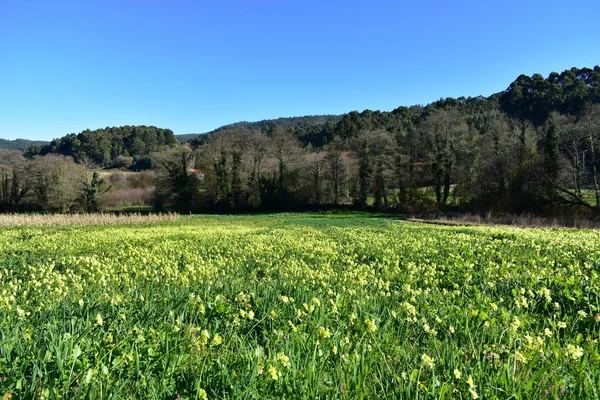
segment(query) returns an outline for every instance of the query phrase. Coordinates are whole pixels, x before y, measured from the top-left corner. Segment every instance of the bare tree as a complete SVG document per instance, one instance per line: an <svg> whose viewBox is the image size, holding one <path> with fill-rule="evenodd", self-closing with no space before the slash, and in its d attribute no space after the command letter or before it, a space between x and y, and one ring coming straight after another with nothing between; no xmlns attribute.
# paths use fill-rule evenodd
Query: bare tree
<svg viewBox="0 0 600 400"><path fill-rule="evenodd" d="M345 140L338 136L337 135L329 144L326 148L326 155L325 160L327 164L328 176L331 186L332 196L334 205L339 205L346 185L347 169L347 145Z"/></svg>
<svg viewBox="0 0 600 400"><path fill-rule="evenodd" d="M32 170L33 186L32 195L35 205L44 211L51 212L67 213L79 210L81 205L82 183L86 178L86 172L84 167L76 163L69 157L53 155L47 155L43 157L36 157L33 161Z"/></svg>
<svg viewBox="0 0 600 400"><path fill-rule="evenodd" d="M0 149L0 211L16 211L24 199L29 193L32 187L32 180L28 170L29 162L25 159L20 151L12 150Z"/></svg>
<svg viewBox="0 0 600 400"><path fill-rule="evenodd" d="M464 139L468 133L468 127L464 118L458 110L452 109L439 109L433 111L421 125L422 131L427 140L429 165L430 166L433 179L433 185L436 195L436 200L439 208L444 208L447 203L450 190L450 186L454 178L454 174L456 167L456 158Z"/></svg>

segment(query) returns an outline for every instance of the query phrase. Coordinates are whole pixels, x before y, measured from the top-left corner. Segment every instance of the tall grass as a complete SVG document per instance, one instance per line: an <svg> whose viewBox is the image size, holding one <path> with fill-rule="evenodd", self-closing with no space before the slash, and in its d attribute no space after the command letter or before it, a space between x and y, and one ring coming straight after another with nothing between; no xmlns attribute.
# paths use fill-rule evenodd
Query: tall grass
<svg viewBox="0 0 600 400"><path fill-rule="evenodd" d="M167 222L179 220L179 215L174 213L152 214L144 215L137 213L126 214L108 213L93 213L91 214L0 214L0 227L48 226L77 226L100 225L117 225L140 224L148 224L158 222Z"/></svg>

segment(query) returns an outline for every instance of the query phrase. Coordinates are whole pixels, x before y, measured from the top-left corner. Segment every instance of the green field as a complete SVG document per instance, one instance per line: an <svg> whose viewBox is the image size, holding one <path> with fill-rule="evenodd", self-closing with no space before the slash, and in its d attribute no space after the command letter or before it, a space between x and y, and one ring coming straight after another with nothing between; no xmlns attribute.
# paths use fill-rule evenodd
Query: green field
<svg viewBox="0 0 600 400"><path fill-rule="evenodd" d="M282 214L265 216L207 216L149 225L108 226L0 228L0 396L17 398L312 399L316 398L595 399L600 398L599 314L600 292L600 233L596 231L494 227L446 227L405 222L383 216Z"/></svg>

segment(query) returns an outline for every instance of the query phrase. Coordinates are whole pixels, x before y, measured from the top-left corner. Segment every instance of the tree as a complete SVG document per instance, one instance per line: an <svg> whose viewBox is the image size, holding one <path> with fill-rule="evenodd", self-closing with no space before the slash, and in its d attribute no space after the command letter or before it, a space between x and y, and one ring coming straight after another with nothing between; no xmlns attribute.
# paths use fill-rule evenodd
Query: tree
<svg viewBox="0 0 600 400"><path fill-rule="evenodd" d="M474 163L469 163L475 166L475 176L472 185L467 185L463 182L464 191L471 194L471 199L475 201L479 207L487 210L505 207L508 201L507 195L513 161L513 149L509 134L510 130L506 116L496 110L485 112L478 127L478 135L473 146L476 146Z"/></svg>
<svg viewBox="0 0 600 400"><path fill-rule="evenodd" d="M301 154L301 149L298 141L292 136L290 132L278 126L274 129L269 138L273 155L277 162L277 168L276 175L277 179L276 188L276 192L279 202L290 201L290 189L293 189L295 179L292 177L297 176L292 169L299 158Z"/></svg>
<svg viewBox="0 0 600 400"><path fill-rule="evenodd" d="M32 187L32 182L31 177L28 171L29 164L20 151L0 149L0 212L10 212L17 211L25 197L28 195Z"/></svg>
<svg viewBox="0 0 600 400"><path fill-rule="evenodd" d="M569 162L571 181L568 188L558 182L559 163L558 154L552 154L548 158L557 165L553 165L555 176L551 177L554 181L553 185L564 193L575 199L582 199L582 181L585 171L585 156L587 152L587 135L582 125L578 123L577 118L573 116L554 113L551 118L549 132L550 139L545 140L557 148L552 150L558 152L558 146Z"/></svg>
<svg viewBox="0 0 600 400"><path fill-rule="evenodd" d="M394 139L391 134L384 130L378 130L368 134L369 147L371 155L370 158L373 163L374 177L373 185L374 201L374 205L376 209L383 209L388 207L388 202L387 189L389 180L387 175L392 171L394 159L397 152Z"/></svg>
<svg viewBox="0 0 600 400"><path fill-rule="evenodd" d="M247 136L247 143L246 150L249 156L250 164L247 169L250 171L248 178L248 199L247 203L252 207L256 208L262 205L262 196L263 190L261 186L263 181L263 176L264 158L266 157L268 146L268 138L263 133L257 132Z"/></svg>
<svg viewBox="0 0 600 400"><path fill-rule="evenodd" d="M358 177L358 194L356 204L360 209L366 208L368 196L370 192L372 173L372 166L371 155L369 149L369 143L366 137L359 139L357 155L359 160Z"/></svg>
<svg viewBox="0 0 600 400"><path fill-rule="evenodd" d="M302 172L305 177L306 175L307 186L306 190L300 191L306 195L301 200L309 202L318 205L324 204L325 198L325 177L326 153L319 151L313 151L305 155L303 163L305 167Z"/></svg>
<svg viewBox="0 0 600 400"><path fill-rule="evenodd" d="M558 128L554 125L550 125L547 130L544 143L544 166L547 182L548 180L547 189L547 196L551 199L555 197L555 186L557 183L560 175L561 169L560 138L558 134Z"/></svg>
<svg viewBox="0 0 600 400"><path fill-rule="evenodd" d="M97 171L94 171L91 180L87 178L83 184L82 196L84 207L85 212L96 212L100 210L100 197L111 189L111 186L107 184Z"/></svg>
<svg viewBox="0 0 600 400"><path fill-rule="evenodd" d="M333 139L326 148L326 155L325 159L328 169L328 176L331 183L332 195L334 205L339 205L345 185L347 170L347 163L345 159L346 142L339 136Z"/></svg>
<svg viewBox="0 0 600 400"><path fill-rule="evenodd" d="M595 198L595 207L600 210L600 204L599 169L600 158L598 155L598 146L600 142L600 104L593 104L586 107L582 120L587 137L589 147L592 175L592 181ZM600 67L599 69L599 76L600 74ZM599 86L599 91L600 89L600 83Z"/></svg>
<svg viewBox="0 0 600 400"><path fill-rule="evenodd" d="M156 160L157 194L155 208L159 209L163 208L166 204L171 203L175 209L181 212L188 212L197 209L200 205L202 201L202 183L198 176L190 171L194 165L194 155L190 148L185 146L178 146L156 155Z"/></svg>
<svg viewBox="0 0 600 400"><path fill-rule="evenodd" d="M35 207L47 212L58 213L68 213L80 210L81 184L85 179L85 169L81 166L75 163L72 158L63 156L51 155L47 155L43 157L37 157L33 160L31 172L33 181L32 194L33 202Z"/></svg>
<svg viewBox="0 0 600 400"><path fill-rule="evenodd" d="M433 180L433 185L436 196L437 206L441 209L445 208L449 197L450 186L454 178L454 172L456 165L456 157L459 151L463 141L468 132L468 127L464 118L458 110L454 109L445 110L439 109L431 112L421 126L422 131L427 140L429 164Z"/></svg>

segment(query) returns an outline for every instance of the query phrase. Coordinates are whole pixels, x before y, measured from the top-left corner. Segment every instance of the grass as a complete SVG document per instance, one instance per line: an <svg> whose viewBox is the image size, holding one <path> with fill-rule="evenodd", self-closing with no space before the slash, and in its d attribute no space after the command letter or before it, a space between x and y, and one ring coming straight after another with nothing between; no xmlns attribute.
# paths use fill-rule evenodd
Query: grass
<svg viewBox="0 0 600 400"><path fill-rule="evenodd" d="M202 216L155 224L0 228L0 395L9 394L16 398L252 398L401 398L598 399L599 355L600 233L595 231L496 227L458 227L426 225L361 214L277 214L260 216Z"/></svg>

